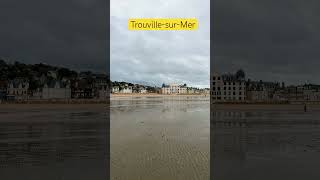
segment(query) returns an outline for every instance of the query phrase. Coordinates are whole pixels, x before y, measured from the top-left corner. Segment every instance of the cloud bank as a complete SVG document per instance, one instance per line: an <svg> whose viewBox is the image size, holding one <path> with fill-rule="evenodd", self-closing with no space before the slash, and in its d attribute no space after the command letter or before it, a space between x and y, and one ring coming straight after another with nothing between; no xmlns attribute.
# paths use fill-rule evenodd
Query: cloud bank
<svg viewBox="0 0 320 180"><path fill-rule="evenodd" d="M141 82L154 85L160 85L163 83L187 83L188 85L200 87L209 87L210 61L210 29L209 25L210 17L210 13L209 0L202 1L192 0L187 1L181 0L176 0L172 1L168 0L157 1L141 0L130 1L128 0L123 1L111 0L111 7L111 67L110 71L112 80L135 82ZM199 27L197 31L129 31L127 25L128 18L197 18L199 22Z"/></svg>

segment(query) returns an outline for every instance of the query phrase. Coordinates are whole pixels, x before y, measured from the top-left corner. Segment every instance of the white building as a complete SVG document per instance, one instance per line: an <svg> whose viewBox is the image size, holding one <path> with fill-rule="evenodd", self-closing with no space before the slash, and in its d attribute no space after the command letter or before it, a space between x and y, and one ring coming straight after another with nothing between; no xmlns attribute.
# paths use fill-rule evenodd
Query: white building
<svg viewBox="0 0 320 180"><path fill-rule="evenodd" d="M119 86L112 86L112 93L119 93Z"/></svg>
<svg viewBox="0 0 320 180"><path fill-rule="evenodd" d="M304 96L304 100L309 101L320 101L320 90L319 86L310 85L306 85L300 90L302 91Z"/></svg>
<svg viewBox="0 0 320 180"><path fill-rule="evenodd" d="M27 100L29 97L28 92L29 86L29 82L27 80L21 79L14 79L16 80L9 81L7 89L7 99L16 100Z"/></svg>
<svg viewBox="0 0 320 180"><path fill-rule="evenodd" d="M211 97L213 101L245 101L246 99L246 84L245 80L241 79L236 79L235 77L227 75L219 75L218 73L214 73L214 74L211 78L211 88L212 86L211 93Z"/></svg>
<svg viewBox="0 0 320 180"><path fill-rule="evenodd" d="M187 88L187 87L183 85L171 84L169 85L163 85L163 87L161 89L161 93L164 94L186 94L188 93Z"/></svg>
<svg viewBox="0 0 320 180"><path fill-rule="evenodd" d="M71 89L69 83L63 83L59 81L53 81L49 83L46 83L42 89L42 95L41 99L70 99L71 97Z"/></svg>
<svg viewBox="0 0 320 180"><path fill-rule="evenodd" d="M143 94L147 93L147 90L144 88L140 88L139 93Z"/></svg>
<svg viewBox="0 0 320 180"><path fill-rule="evenodd" d="M130 94L132 93L132 88L133 87L127 85L123 86L120 90L119 93Z"/></svg>

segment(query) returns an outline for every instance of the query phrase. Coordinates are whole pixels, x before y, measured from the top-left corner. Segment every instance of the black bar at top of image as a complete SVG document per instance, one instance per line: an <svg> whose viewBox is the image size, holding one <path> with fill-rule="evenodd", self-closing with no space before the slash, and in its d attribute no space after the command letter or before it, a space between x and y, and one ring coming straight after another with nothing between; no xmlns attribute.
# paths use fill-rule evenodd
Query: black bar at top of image
<svg viewBox="0 0 320 180"><path fill-rule="evenodd" d="M109 92L104 96L90 90L91 94L79 84L83 82L89 82L88 77L93 76L101 78L104 83L110 80L110 1L99 0L0 0L0 9L0 108L0 180L105 180L110 179L110 131ZM27 103L32 100L29 91L21 94L14 96L9 96L10 92L3 92L4 83L13 85L21 83L23 88L27 86L36 86L43 81L48 87L55 84L68 90L67 85L80 87L72 90L70 99L50 100L48 104L33 99L38 103ZM81 101L87 102L95 101L91 96L100 96L99 104L81 104ZM85 79L79 74L89 71L95 74L87 73ZM61 74L71 77L69 79L59 79ZM72 79L74 71L78 73L78 79ZM104 91L108 92L109 84L104 84ZM45 95L44 93L36 98L42 99ZM31 96L36 97L36 88ZM5 69L13 66L15 69ZM22 103L12 103L13 101ZM3 72L12 72L7 74Z"/></svg>

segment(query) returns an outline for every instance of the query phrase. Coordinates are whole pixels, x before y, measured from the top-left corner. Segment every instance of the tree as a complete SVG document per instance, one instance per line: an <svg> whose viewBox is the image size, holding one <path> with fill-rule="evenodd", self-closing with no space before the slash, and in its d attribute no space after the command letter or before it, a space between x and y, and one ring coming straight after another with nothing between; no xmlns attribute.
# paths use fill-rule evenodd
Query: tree
<svg viewBox="0 0 320 180"><path fill-rule="evenodd" d="M236 78L239 79L245 79L245 72L241 69L239 69L236 73Z"/></svg>

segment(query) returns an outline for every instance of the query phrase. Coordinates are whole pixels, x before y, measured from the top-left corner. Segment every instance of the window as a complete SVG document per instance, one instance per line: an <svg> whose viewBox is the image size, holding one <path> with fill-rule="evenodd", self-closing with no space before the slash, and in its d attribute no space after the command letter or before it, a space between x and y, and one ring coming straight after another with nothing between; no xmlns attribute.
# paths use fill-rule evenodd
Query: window
<svg viewBox="0 0 320 180"><path fill-rule="evenodd" d="M233 90L236 90L236 87L233 87Z"/></svg>
<svg viewBox="0 0 320 180"><path fill-rule="evenodd" d="M240 95L243 93L239 92L239 96Z"/></svg>
<svg viewBox="0 0 320 180"><path fill-rule="evenodd" d="M231 87L227 88L230 90L231 90Z"/></svg>
<svg viewBox="0 0 320 180"><path fill-rule="evenodd" d="M218 80L220 80L220 77L218 77Z"/></svg>
<svg viewBox="0 0 320 180"><path fill-rule="evenodd" d="M234 95L236 95L234 91L233 94Z"/></svg>
<svg viewBox="0 0 320 180"><path fill-rule="evenodd" d="M215 87L212 88L214 92L215 88Z"/></svg>
<svg viewBox="0 0 320 180"><path fill-rule="evenodd" d="M239 97L239 100L241 100L241 97Z"/></svg>
<svg viewBox="0 0 320 180"><path fill-rule="evenodd" d="M213 80L217 79L215 78L217 77L213 76Z"/></svg>
<svg viewBox="0 0 320 180"><path fill-rule="evenodd" d="M224 90L226 90L226 87L224 87Z"/></svg>
<svg viewBox="0 0 320 180"><path fill-rule="evenodd" d="M218 87L218 91L220 91L220 87Z"/></svg>
<svg viewBox="0 0 320 180"><path fill-rule="evenodd" d="M226 85L226 82L224 82L224 85Z"/></svg>

